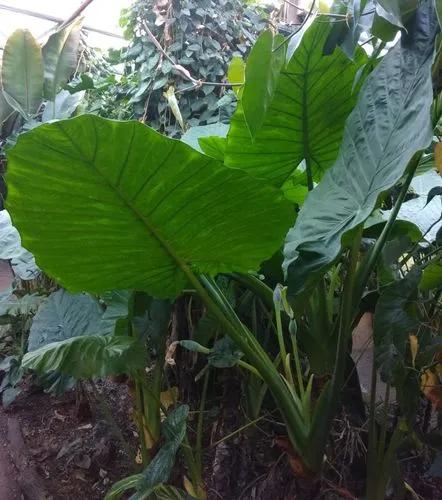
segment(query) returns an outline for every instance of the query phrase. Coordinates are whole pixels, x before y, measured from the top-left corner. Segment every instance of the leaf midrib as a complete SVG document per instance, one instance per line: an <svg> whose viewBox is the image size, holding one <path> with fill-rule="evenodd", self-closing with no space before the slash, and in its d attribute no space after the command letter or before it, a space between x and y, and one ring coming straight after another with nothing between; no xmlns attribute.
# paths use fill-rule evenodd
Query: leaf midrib
<svg viewBox="0 0 442 500"><path fill-rule="evenodd" d="M87 158L79 147L77 143L75 143L70 135L65 131L60 122L56 122L57 127L69 141L79 154L84 162L90 165L93 169L105 182L108 187L115 192L124 205L131 211L132 211L143 225L149 234L161 245L164 250L172 259L177 265L186 275L193 274L188 265L173 249L166 240L162 237L154 226L150 222L125 196L117 187L113 185L101 171L96 167L95 163ZM95 133L95 144L98 144L98 136L95 123L92 119L93 128ZM129 156L129 152L125 159L125 163L127 163ZM172 150L176 145L178 143L173 143ZM136 123L131 126L135 129Z"/></svg>

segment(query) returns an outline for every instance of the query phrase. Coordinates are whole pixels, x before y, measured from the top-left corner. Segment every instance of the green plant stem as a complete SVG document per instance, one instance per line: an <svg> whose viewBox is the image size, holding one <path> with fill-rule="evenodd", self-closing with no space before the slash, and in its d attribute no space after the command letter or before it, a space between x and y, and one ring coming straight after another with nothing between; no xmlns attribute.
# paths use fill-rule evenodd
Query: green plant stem
<svg viewBox="0 0 442 500"><path fill-rule="evenodd" d="M376 419L376 401L377 379L377 375L374 356L373 355L372 366L370 396L370 402L368 426L369 435L368 438L367 461L367 492L366 497L367 499L374 498L374 493L376 489L376 472L378 468L378 456L376 452L377 444Z"/></svg>
<svg viewBox="0 0 442 500"><path fill-rule="evenodd" d="M374 268L396 220L399 211L401 207L420 160L422 153L420 152L414 155L408 166L408 173L394 206L391 212L390 216L372 250L369 254L366 261L361 267L357 282L357 286L355 292L355 299L359 301L368 282L370 275Z"/></svg>
<svg viewBox="0 0 442 500"><path fill-rule="evenodd" d="M142 397L142 392L141 385L139 381L135 379L134 381L135 389L134 387L135 397L136 419L138 429L140 445L143 466L145 467L149 464L150 460L150 456L146 445L145 434L145 428L143 414L144 416L144 409Z"/></svg>
<svg viewBox="0 0 442 500"><path fill-rule="evenodd" d="M201 479L201 470L198 466L191 446L186 432L181 448L181 451L184 457L185 462L188 468L190 475L192 484L196 492L204 487Z"/></svg>
<svg viewBox="0 0 442 500"><path fill-rule="evenodd" d="M283 363L284 371L286 379L293 385L292 375L289 364L289 360L287 357L287 353L283 335L282 323L281 318L281 311L279 307L275 303L276 330L279 348L281 356Z"/></svg>
<svg viewBox="0 0 442 500"><path fill-rule="evenodd" d="M299 351L298 351L296 335L292 334L291 337L292 347L296 370L299 389L300 390L301 398L303 398L305 394L304 384L303 380L300 360L299 355Z"/></svg>
<svg viewBox="0 0 442 500"><path fill-rule="evenodd" d="M236 316L233 310L227 310L232 307L218 294L214 282L205 276L200 276L201 282L192 273L187 275L193 285L206 305L213 313L225 328L226 332L245 354L251 363L257 370L270 389L286 422L290 439L295 448L301 453L308 449L307 437L308 433L302 418L296 407L292 396L279 373L252 333L246 328ZM309 458L306 454L306 465L311 468Z"/></svg>
<svg viewBox="0 0 442 500"><path fill-rule="evenodd" d="M378 446L378 455L379 459L384 455L385 451L386 438L387 434L388 422L388 412L390 395L390 391L391 387L389 382L386 386L383 409L383 413L382 426Z"/></svg>
<svg viewBox="0 0 442 500"><path fill-rule="evenodd" d="M251 421L225 436L211 444L209 448L212 448L224 442L245 430L246 429L254 425L261 420L265 419L269 415L263 415Z"/></svg>
<svg viewBox="0 0 442 500"><path fill-rule="evenodd" d="M311 432L311 446L316 468L320 466L333 418L339 406L340 394L343 385L346 362L346 354L348 346L348 341L351 334L351 330L353 314L353 309L355 305L354 292L356 273L363 228L361 224L355 231L353 238L353 244L349 256L349 260L344 287L341 300L340 317L335 362L332 378L330 382L321 395L316 407ZM319 415L317 408L321 408Z"/></svg>
<svg viewBox="0 0 442 500"><path fill-rule="evenodd" d="M203 432L204 414L206 402L208 386L210 375L210 367L206 372L204 377L203 386L201 393L201 398L198 418L195 449L195 462L198 472L198 478L201 483L202 479L202 448Z"/></svg>
<svg viewBox="0 0 442 500"><path fill-rule="evenodd" d="M262 379L262 378L258 370L253 366L246 362L242 360L238 360L237 363L237 365L247 370L252 374L260 379Z"/></svg>
<svg viewBox="0 0 442 500"><path fill-rule="evenodd" d="M356 304L354 294L357 270L357 266L363 229L363 226L361 225L354 236L353 243L350 253L350 260L348 268L342 296L339 330L334 370L332 380L332 400L337 401L342 386L345 367L345 357L349 338L351 334L351 330L354 308Z"/></svg>
<svg viewBox="0 0 442 500"><path fill-rule="evenodd" d="M257 277L250 274L246 274L232 273L231 276L237 281L243 284L250 290L260 297L269 309L273 309L273 290Z"/></svg>

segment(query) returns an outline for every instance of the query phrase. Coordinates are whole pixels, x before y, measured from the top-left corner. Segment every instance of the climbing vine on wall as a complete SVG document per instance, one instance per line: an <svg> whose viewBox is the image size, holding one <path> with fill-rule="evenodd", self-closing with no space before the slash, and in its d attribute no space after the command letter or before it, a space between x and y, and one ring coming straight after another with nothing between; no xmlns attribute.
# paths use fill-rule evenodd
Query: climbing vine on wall
<svg viewBox="0 0 442 500"><path fill-rule="evenodd" d="M188 70L194 78L208 82L225 82L228 65L233 56L246 56L258 33L267 26L270 12L258 7L253 7L240 0L137 0L130 9L123 11L121 21L126 37L131 40L128 49L122 52L121 59L124 64L124 73L118 83L110 82L100 94L108 116L108 104L118 102L119 113L142 119L151 126L170 135L177 135L181 130L164 94L172 87L182 116L186 126L204 125L227 120L233 111L235 100L234 93L226 87L210 85L189 89L193 85L173 68L173 64L155 46L145 29L146 24L166 52L175 62ZM96 111L101 114L99 106Z"/></svg>

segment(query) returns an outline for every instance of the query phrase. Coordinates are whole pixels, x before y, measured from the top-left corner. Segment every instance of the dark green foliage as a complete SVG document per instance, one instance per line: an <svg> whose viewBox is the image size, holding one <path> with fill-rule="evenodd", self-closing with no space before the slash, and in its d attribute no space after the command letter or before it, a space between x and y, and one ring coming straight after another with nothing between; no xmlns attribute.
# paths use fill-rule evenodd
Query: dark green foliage
<svg viewBox="0 0 442 500"><path fill-rule="evenodd" d="M131 44L127 51L122 53L125 68L121 83L116 85L111 83L107 90L110 107L95 110L107 117L111 106L126 107L125 118L143 117L150 126L173 136L177 135L180 130L162 93L172 84L176 91L181 91L193 85L172 68L172 64L161 55L143 29L143 22L147 24L166 51L177 63L185 68L198 80L217 82L225 81L229 63L234 55L245 57L253 43L258 32L266 26L265 13L247 6L240 0L186 0L170 2L172 7L169 11L156 8L154 0L138 0L132 7L123 13L121 23ZM177 96L180 110L185 122L192 126L209 124L228 119L233 111L236 100L233 92L227 88L204 85L202 87L181 93Z"/></svg>
<svg viewBox="0 0 442 500"><path fill-rule="evenodd" d="M379 369L384 380L392 382L396 373L404 366L405 362L406 349L409 335L415 334L419 324L413 312L413 305L417 295L417 288L420 278L419 270L413 270L402 280L395 282L383 290L376 306L374 322L374 341L376 348L376 364Z"/></svg>
<svg viewBox="0 0 442 500"><path fill-rule="evenodd" d="M375 208L379 196L399 181L413 155L428 146L432 139L430 112L432 97L431 68L437 24L433 9L426 6L416 15L416 22L409 30L408 36L403 35L400 44L390 51L367 79L361 91L356 107L348 118L339 156L334 165L325 175L322 181L309 197L301 210L294 228L287 234L284 266L287 272L290 293L295 294L310 286L336 258L340 252L342 239L346 234L365 221Z"/></svg>
<svg viewBox="0 0 442 500"><path fill-rule="evenodd" d="M103 312L97 301L87 294L82 294L72 295L64 290L58 290L51 295L40 308L33 320L28 341L28 350L33 351L50 343L64 340L81 335L96 334L100 332L100 325Z"/></svg>

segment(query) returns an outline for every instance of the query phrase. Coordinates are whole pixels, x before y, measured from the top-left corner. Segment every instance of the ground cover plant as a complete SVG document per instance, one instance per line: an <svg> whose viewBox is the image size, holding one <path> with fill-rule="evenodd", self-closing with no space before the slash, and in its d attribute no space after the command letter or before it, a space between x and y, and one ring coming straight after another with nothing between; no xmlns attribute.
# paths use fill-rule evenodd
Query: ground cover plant
<svg viewBox="0 0 442 500"><path fill-rule="evenodd" d="M132 397L139 441L139 471L113 485L105 498L210 498L205 465L210 393L215 394L218 370L233 369L241 382L240 403L245 418L232 435L257 430L258 422L272 414L274 439L287 458L300 498L321 498L324 474L334 454L334 429L346 410L366 449L358 494L370 499L403 498L416 494L406 480L399 456L406 449L424 447L432 460L440 447L440 428L432 426L428 415L441 410L441 228L433 240L413 224L397 217L410 194L411 180L426 170L440 170L441 74L440 4L433 2L353 2L317 12L314 3L290 35L284 36L273 27L262 31L245 62L234 58L223 84L235 100L235 111L228 125L219 120L204 127L188 128L181 141L162 134L138 121L115 121L91 114L45 123L19 135L16 144L7 150L7 206L24 246L56 287L35 313L21 370L85 380L125 375ZM352 335L364 314L373 318L373 376L368 401L364 401L354 359L352 357ZM185 398L183 360L189 356L197 367L195 398ZM441 197L440 186L429 191L427 204ZM334 489L329 497L353 495L348 488ZM385 391L378 406L378 372ZM171 64L170 70L182 75L185 68ZM179 462L181 479L174 478L174 464ZM205 84L194 78L194 92ZM175 365L183 380L170 374Z"/></svg>

